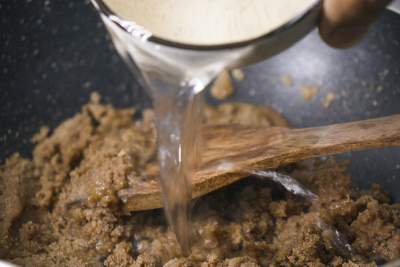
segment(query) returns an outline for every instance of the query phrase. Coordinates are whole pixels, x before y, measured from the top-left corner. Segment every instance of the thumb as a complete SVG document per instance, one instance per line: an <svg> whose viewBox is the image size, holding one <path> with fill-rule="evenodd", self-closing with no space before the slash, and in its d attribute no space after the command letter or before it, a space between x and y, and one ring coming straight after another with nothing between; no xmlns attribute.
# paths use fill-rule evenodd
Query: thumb
<svg viewBox="0 0 400 267"><path fill-rule="evenodd" d="M333 47L342 48L349 47L361 39L368 30L373 21L377 18L386 5L392 1L388 0L324 0L323 5L322 19L320 25L320 34L323 40Z"/></svg>

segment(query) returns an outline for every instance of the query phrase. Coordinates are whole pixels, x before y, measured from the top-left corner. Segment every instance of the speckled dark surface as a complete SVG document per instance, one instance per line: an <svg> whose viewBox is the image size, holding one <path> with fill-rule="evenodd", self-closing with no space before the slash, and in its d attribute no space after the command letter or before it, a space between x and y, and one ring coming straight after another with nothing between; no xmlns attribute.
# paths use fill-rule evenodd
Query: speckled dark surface
<svg viewBox="0 0 400 267"><path fill-rule="evenodd" d="M59 122L77 112L93 90L99 91L107 101L119 106L133 105L139 108L150 105L148 98L113 49L102 24L92 6L86 1L42 0L22 0L18 1L0 1L0 161L17 150L29 155L29 138L42 125L56 126ZM237 83L238 90L232 99L271 105L284 113L293 125L301 127L321 125L400 113L400 16L386 12L363 43L346 51L334 50L321 43L315 31L298 44L282 54L265 62L245 68L246 80ZM374 182L380 183L400 201L400 149L393 148L347 154L342 156L352 159L351 169L354 179L362 186ZM310 102L305 102L299 88L303 85L317 85L319 89L316 98ZM338 97L328 109L322 107L322 101L328 92L334 92ZM294 85L286 88L280 81L283 75L293 76Z"/></svg>
<svg viewBox="0 0 400 267"><path fill-rule="evenodd" d="M138 106L149 102L142 103L143 92L114 50L112 45L95 10L88 1L38 0L24 0L20 1L0 1L1 14L7 14L0 17L1 36L0 49L0 160L12 152L21 150L26 154L29 150L29 137L43 124L55 126L63 120L77 112L82 104L86 102L91 91L97 90L109 101L119 106L127 106L134 102ZM141 101L133 101L140 98Z"/></svg>

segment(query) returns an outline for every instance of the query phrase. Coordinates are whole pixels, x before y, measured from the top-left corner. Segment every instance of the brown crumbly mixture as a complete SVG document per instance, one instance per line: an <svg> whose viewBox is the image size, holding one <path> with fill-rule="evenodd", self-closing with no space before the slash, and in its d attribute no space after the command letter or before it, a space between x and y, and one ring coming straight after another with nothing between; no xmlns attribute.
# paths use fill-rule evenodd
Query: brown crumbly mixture
<svg viewBox="0 0 400 267"><path fill-rule="evenodd" d="M337 98L336 94L330 92L330 93L327 94L324 99L322 103L323 107L326 109L328 109L331 105Z"/></svg>
<svg viewBox="0 0 400 267"><path fill-rule="evenodd" d="M316 96L318 92L319 88L316 86L302 86L301 85L300 90L303 96L304 100L304 101L308 102L313 100Z"/></svg>
<svg viewBox="0 0 400 267"><path fill-rule="evenodd" d="M145 111L142 120L132 121L132 109L117 109L99 103L99 97L94 97L91 102L83 107L81 112L63 123L48 135L48 130L42 130L36 139L37 144L31 161L16 154L9 158L0 168L0 258L22 266L61 266L154 267L163 265L169 267L245 267L268 266L375 266L374 261L384 262L398 258L400 254L400 204L390 204L388 197L375 185L370 192L363 194L352 190L350 177L346 173L346 165L337 163L333 160L311 160L288 166L280 170L293 176L318 195L320 201L311 203L291 194L271 182L251 178L208 195L197 201L194 210L192 253L189 257L182 257L173 233L167 228L162 211L158 210L126 214L122 212L118 191L131 186L140 179L154 178L157 172L155 133L152 123L152 111ZM274 111L268 108L236 103L207 108L205 117L208 123L243 123L249 125L287 125L286 121ZM345 257L340 248L332 243L328 230L317 226L321 220L339 230L350 241L354 255Z"/></svg>
<svg viewBox="0 0 400 267"><path fill-rule="evenodd" d="M205 115L206 123L215 124L239 124L249 126L255 125L262 126L273 126L288 127L287 121L278 113L269 107L253 105L254 104L238 103L225 103L227 104L222 104L216 107L207 106L204 111Z"/></svg>
<svg viewBox="0 0 400 267"><path fill-rule="evenodd" d="M210 91L211 95L216 99L220 100L224 100L233 95L234 93L234 87L232 81L232 80L228 71L223 71L217 78L213 84Z"/></svg>
<svg viewBox="0 0 400 267"><path fill-rule="evenodd" d="M245 74L242 69L238 68L231 70L230 72L233 78L237 81L241 81L245 80Z"/></svg>
<svg viewBox="0 0 400 267"><path fill-rule="evenodd" d="M292 77L293 76L287 75L285 75L281 77L281 83L286 87L292 87L294 85L294 81Z"/></svg>

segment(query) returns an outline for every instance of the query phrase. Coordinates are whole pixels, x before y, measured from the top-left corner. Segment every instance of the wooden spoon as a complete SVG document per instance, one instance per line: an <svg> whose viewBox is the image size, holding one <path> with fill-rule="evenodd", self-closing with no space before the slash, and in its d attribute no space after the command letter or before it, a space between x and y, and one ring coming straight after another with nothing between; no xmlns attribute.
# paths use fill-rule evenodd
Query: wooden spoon
<svg viewBox="0 0 400 267"><path fill-rule="evenodd" d="M206 126L204 132L205 148L202 157L202 165L192 177L193 198L198 197L230 184L249 175L250 171L273 169L283 165L314 157L334 154L351 151L392 146L400 146L400 114L381 118L313 128L295 129L272 127L253 127L234 125ZM130 188L122 190L118 194L124 204L124 211L133 211L162 208L162 198L159 183L155 180L139 182Z"/></svg>

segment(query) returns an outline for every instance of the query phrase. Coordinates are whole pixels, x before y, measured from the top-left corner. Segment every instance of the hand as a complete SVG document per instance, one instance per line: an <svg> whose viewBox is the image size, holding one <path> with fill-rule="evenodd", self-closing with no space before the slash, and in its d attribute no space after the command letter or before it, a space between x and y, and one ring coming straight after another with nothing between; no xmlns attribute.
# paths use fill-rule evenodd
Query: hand
<svg viewBox="0 0 400 267"><path fill-rule="evenodd" d="M379 15L386 5L390 3L390 0L324 0L323 5L323 13L319 29L322 39L331 46L339 48L347 48L358 42L368 30L370 26Z"/></svg>

